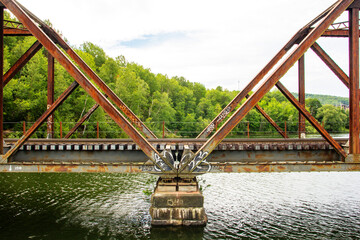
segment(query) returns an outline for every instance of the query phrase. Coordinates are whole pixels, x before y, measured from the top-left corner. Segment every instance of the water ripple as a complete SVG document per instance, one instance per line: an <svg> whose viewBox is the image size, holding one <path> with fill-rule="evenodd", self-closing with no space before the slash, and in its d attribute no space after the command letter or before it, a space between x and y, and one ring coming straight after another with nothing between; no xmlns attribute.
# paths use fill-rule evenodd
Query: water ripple
<svg viewBox="0 0 360 240"><path fill-rule="evenodd" d="M268 173L246 174L209 174L199 177L199 181L204 189L205 207L209 220L206 228L151 228L149 215L150 199L143 191L153 191L157 177L145 174L132 175L126 174L0 174L0 239L240 239L360 239L360 173L349 172L347 173Z"/></svg>

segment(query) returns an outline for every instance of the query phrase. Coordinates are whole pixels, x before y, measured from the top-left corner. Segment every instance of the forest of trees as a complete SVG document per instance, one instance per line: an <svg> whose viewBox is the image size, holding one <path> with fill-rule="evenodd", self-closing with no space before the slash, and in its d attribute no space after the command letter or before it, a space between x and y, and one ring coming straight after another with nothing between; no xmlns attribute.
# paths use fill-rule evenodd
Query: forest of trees
<svg viewBox="0 0 360 240"><path fill-rule="evenodd" d="M133 62L128 62L123 55L111 59L102 48L89 42L86 42L74 49L104 81L130 108L134 113L160 137L162 136L163 121L165 122L166 130L166 137L196 137L209 123L236 95L238 91L230 91L221 87L214 89L208 89L202 84L190 81L182 77L169 77L163 74L153 74L150 69ZM28 127L46 110L47 100L47 52L43 48L32 59L4 88L4 105L5 137L18 137L22 135L22 124L24 120ZM63 131L65 135L69 130L95 103L82 89L78 88L58 109L54 114L55 130L55 137L59 137L59 123L62 122ZM279 91L271 91L258 104L267 112L280 127L284 128L286 123L287 131L296 135L298 127L298 113ZM343 132L348 130L348 112L336 106L329 104L322 104L317 98L307 98L306 105L309 110L325 127L330 132ZM72 138L83 137L96 137L96 122L100 122L100 138L126 138L126 134L108 117L102 109L98 108L88 121L74 134ZM17 60L35 41L34 37L4 37L4 73L8 70ZM249 122L251 134L267 134L278 136L275 131L254 108L233 131L230 137L246 136L247 122ZM75 80L56 62L55 67L55 99ZM46 123L32 137L46 137ZM308 133L313 133L314 129L307 123L306 127Z"/></svg>

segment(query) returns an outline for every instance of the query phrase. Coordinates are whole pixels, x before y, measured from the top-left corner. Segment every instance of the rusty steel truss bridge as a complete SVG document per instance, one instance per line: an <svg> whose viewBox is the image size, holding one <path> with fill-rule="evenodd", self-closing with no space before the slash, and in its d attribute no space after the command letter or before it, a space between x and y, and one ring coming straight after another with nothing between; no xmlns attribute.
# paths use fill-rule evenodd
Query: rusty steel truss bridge
<svg viewBox="0 0 360 240"><path fill-rule="evenodd" d="M159 139L126 105L107 85L79 56L60 35L16 0L0 0L0 17L2 22L0 32L0 68L3 70L4 36L34 36L36 41L1 78L0 91L0 172L125 172L134 173L143 172L156 174L165 179L183 178L190 179L199 174L210 172L272 172L295 171L360 171L359 80L359 16L360 0L339 0L298 31L284 46L229 104L210 123L195 139ZM3 139L3 88L42 47L48 51L48 92L47 109L20 139ZM315 52L349 90L350 114L349 120L350 130L349 139L334 139L305 107L304 55L310 49ZM78 86L82 88L97 102L71 130L64 138L56 139L52 138L53 126L53 115L56 110ZM258 103L275 85L299 112L299 138L293 139L288 138L286 131L282 130L263 109L259 108ZM98 107L102 108L131 139L68 139L76 130ZM226 137L253 108L257 109L273 126L282 137L278 139L230 139ZM322 37L340 37L349 39L349 76L344 72L316 41ZM74 82L56 99L54 99L54 63L55 59L74 78ZM298 74L299 98L295 98L279 80L298 62ZM303 138L306 119L320 134L322 139L309 139ZM48 131L48 139L31 139L32 134L46 121ZM4 20L4 9L8 9L20 22ZM336 20L344 11L348 12L348 21L334 24ZM245 102L235 109L245 97Z"/></svg>

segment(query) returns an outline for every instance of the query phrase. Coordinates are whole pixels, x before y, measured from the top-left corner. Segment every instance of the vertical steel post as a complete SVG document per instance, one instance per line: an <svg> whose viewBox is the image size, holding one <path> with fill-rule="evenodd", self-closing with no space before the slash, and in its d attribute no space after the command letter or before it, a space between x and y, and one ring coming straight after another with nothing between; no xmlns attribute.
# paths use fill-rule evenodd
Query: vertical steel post
<svg viewBox="0 0 360 240"><path fill-rule="evenodd" d="M165 122L164 120L162 125L164 126L162 126L163 128L162 138L165 138Z"/></svg>
<svg viewBox="0 0 360 240"><path fill-rule="evenodd" d="M62 123L60 120L60 138L63 138L63 132L62 127Z"/></svg>
<svg viewBox="0 0 360 240"><path fill-rule="evenodd" d="M48 71L47 98L47 109L51 108L50 107L54 102L54 58L48 51ZM47 138L53 138L54 136L54 114L51 114L49 118L47 120Z"/></svg>
<svg viewBox="0 0 360 240"><path fill-rule="evenodd" d="M3 29L4 12L4 8L2 4L1 3L0 10L0 35L0 69L1 73L0 86L0 152L1 156L4 152L3 151L3 145L4 141L3 136L3 77L3 70L4 50L4 45L3 41L4 35L3 36L4 27Z"/></svg>
<svg viewBox="0 0 360 240"><path fill-rule="evenodd" d="M350 134L349 137L349 141L350 153L355 154L360 154L360 149L359 132L360 134L359 114L360 110L359 109L359 8L355 7L353 8L349 8L349 28L350 32L349 41L349 72L350 84L349 99L350 105L349 120L350 118L349 126L349 130Z"/></svg>
<svg viewBox="0 0 360 240"><path fill-rule="evenodd" d="M298 89L299 101L302 106L305 107L305 55L303 55L298 61ZM298 130L299 138L305 138L305 118L299 111L299 115Z"/></svg>
<svg viewBox="0 0 360 240"><path fill-rule="evenodd" d="M247 137L250 138L250 133L249 120L247 123Z"/></svg>
<svg viewBox="0 0 360 240"><path fill-rule="evenodd" d="M286 136L287 134L287 124L285 120L284 125L284 130Z"/></svg>

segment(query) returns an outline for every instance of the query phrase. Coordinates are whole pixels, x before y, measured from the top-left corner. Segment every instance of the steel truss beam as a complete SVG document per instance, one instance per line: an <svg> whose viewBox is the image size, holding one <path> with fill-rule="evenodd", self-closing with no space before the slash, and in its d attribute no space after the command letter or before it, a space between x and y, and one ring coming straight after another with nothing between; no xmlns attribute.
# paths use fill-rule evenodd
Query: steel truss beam
<svg viewBox="0 0 360 240"><path fill-rule="evenodd" d="M4 152L3 148L4 144L3 133L3 116L4 118L3 111L3 91L4 83L3 85L4 78L3 74L4 60L4 40L3 29L3 25L1 25L0 28L0 75L0 101L0 154L2 155ZM0 6L0 22L2 22L4 18L4 6Z"/></svg>
<svg viewBox="0 0 360 240"><path fill-rule="evenodd" d="M268 114L257 104L256 103L255 107L258 112L272 125L283 138L288 138L287 134L282 130ZM251 95L247 95L246 98L249 98L250 96Z"/></svg>
<svg viewBox="0 0 360 240"><path fill-rule="evenodd" d="M341 13L345 11L354 0L339 0L298 32L257 75L199 135L198 138L206 138L226 117L275 66L290 50L294 48L293 52L285 59L275 71L268 76L258 90L253 93L240 107L195 154L185 147L182 161L179 169L174 168L170 145L161 155L110 102L91 82L85 75L86 74L94 81L116 106L120 108L135 126L139 128L148 138L157 138L106 85L67 44L56 32L45 24L15 0L0 0L23 24L31 33L68 72L76 81L70 86L26 133L3 157L3 161L7 161L41 124L45 120L44 116L49 116L79 84L85 90L133 140L151 160L156 167L165 174L179 176L192 174L197 167L204 163L207 157L228 134L262 98L275 84L288 99L307 119L334 148L343 160L347 155L341 147L320 125L306 110L304 106L291 95L278 80L299 60L310 47L317 49L315 41L328 29L330 25ZM357 18L357 24L350 22L351 45L351 53L358 49L358 38L359 34L358 17L352 10L352 21ZM351 58L351 70L349 86L355 81L359 69L353 66L358 64L358 53L356 56ZM58 47L56 43L63 49L85 73L84 75ZM355 85L353 93L357 102L359 91ZM337 75L342 75L337 68L335 71ZM328 65L334 66L327 58ZM347 80L342 76L344 84ZM358 112L353 115L358 117ZM319 54L324 58L325 54Z"/></svg>
<svg viewBox="0 0 360 240"><path fill-rule="evenodd" d="M218 116L213 119L210 123L196 138L205 138L215 129L217 129L217 126L226 118L229 113L233 111L236 107L252 90L269 72L286 54L292 47L303 39L309 32L311 27L324 17L335 5L334 3L332 6L327 9L307 24L296 33L285 45L255 77L249 83L219 114Z"/></svg>
<svg viewBox="0 0 360 240"><path fill-rule="evenodd" d="M348 89L349 87L349 78L345 72L339 67L325 51L315 42L311 47L311 48L320 58L330 69L343 83Z"/></svg>
<svg viewBox="0 0 360 240"><path fill-rule="evenodd" d="M48 107L48 108L43 114L26 132L16 143L6 154L2 156L2 162L7 162L9 158L19 150L19 149L41 125L67 98L78 86L79 84L75 81L64 91L52 105Z"/></svg>
<svg viewBox="0 0 360 240"><path fill-rule="evenodd" d="M300 104L305 108L305 55L303 55L298 61L298 96ZM299 138L305 137L306 130L305 125L305 119L303 115L299 112L298 119L299 117L298 124L298 134Z"/></svg>
<svg viewBox="0 0 360 240"><path fill-rule="evenodd" d="M54 100L54 71L55 63L54 58L50 55L52 54L48 53L48 66L47 93L47 108L48 108L53 104ZM54 123L53 118L54 120L54 115L52 114L48 117L47 122L47 138L53 138L54 134Z"/></svg>
<svg viewBox="0 0 360 240"><path fill-rule="evenodd" d="M320 123L318 123L316 119L306 110L305 106L298 101L281 83L279 80L276 84L276 86L283 94L297 109L314 127L334 148L344 159L347 155L343 148L340 145L340 144L335 141L326 130L322 127Z"/></svg>
<svg viewBox="0 0 360 240"><path fill-rule="evenodd" d="M31 36L31 33L26 29L22 23L13 21L5 20L3 20L3 32L4 36Z"/></svg>
<svg viewBox="0 0 360 240"><path fill-rule="evenodd" d="M26 64L42 47L42 46L39 41L36 41L17 61L9 70L5 73L3 81L3 85L6 86L6 85Z"/></svg>
<svg viewBox="0 0 360 240"><path fill-rule="evenodd" d="M48 51L68 72L76 81L87 92L108 114L125 132L129 137L133 139L154 164L162 171L166 171L166 168L175 172L174 166L167 160L167 158L158 153L154 147L134 128L131 124L106 98L68 58L58 47L46 33L41 28L33 22L38 18L32 19L29 15L30 13L14 0L0 0L19 20L39 41ZM28 130L28 135L22 137L19 141L8 153L3 156L3 161L7 161L10 156L22 145L31 134ZM91 70L78 56L76 53L68 48L66 51L75 57L75 61L80 65L84 65L84 71L90 75L94 72L86 70ZM55 106L53 108L49 108L45 113L52 113L58 105L54 104L61 102L56 101L52 106ZM104 91L110 96L114 92ZM47 118L50 114L43 114ZM34 125L31 129L36 129ZM93 80L96 82L96 78Z"/></svg>
<svg viewBox="0 0 360 240"><path fill-rule="evenodd" d="M359 6L352 6L349 10L349 29L350 33L349 40L349 88L349 102L350 106L349 117L350 118L349 125L349 135L350 153L355 154L360 154L360 141L359 136L360 132L359 113L360 115L359 102Z"/></svg>
<svg viewBox="0 0 360 240"><path fill-rule="evenodd" d="M339 0L332 6L313 21L307 25L305 30L299 31L305 35L294 38L298 41L298 46L296 46L294 50L282 63L264 82L259 88L258 90L253 93L227 121L221 128L217 130L215 134L196 152L193 157L187 159L181 166L179 170L180 173L184 171L190 162L195 162L194 167L188 170L190 173L194 171L198 165L200 165L213 150L245 116L280 79L304 54L328 28L350 5L355 0ZM345 159L346 155L345 151L341 147L336 145L337 143L327 133L320 132L332 146L335 146L335 150ZM314 23L314 21L319 23L313 29L309 30ZM296 108L300 109L303 108L301 105ZM301 112L305 115L305 110ZM256 81L252 80L251 84ZM312 124L317 124L312 122Z"/></svg>
<svg viewBox="0 0 360 240"><path fill-rule="evenodd" d="M64 138L66 139L70 138L73 133L90 117L92 113L96 111L96 110L99 106L100 105L96 103L82 118L78 121L72 129L68 132Z"/></svg>
<svg viewBox="0 0 360 240"><path fill-rule="evenodd" d="M157 138L156 136L131 110L103 81L80 57L61 37L58 33L51 28L23 6L21 4L14 0L30 18L36 22L47 36L55 43L59 44L66 52L75 62L100 88L106 95L108 95L110 100L114 102L117 107L128 117L133 124L138 127L141 132L145 134L148 138L152 139L153 138Z"/></svg>

